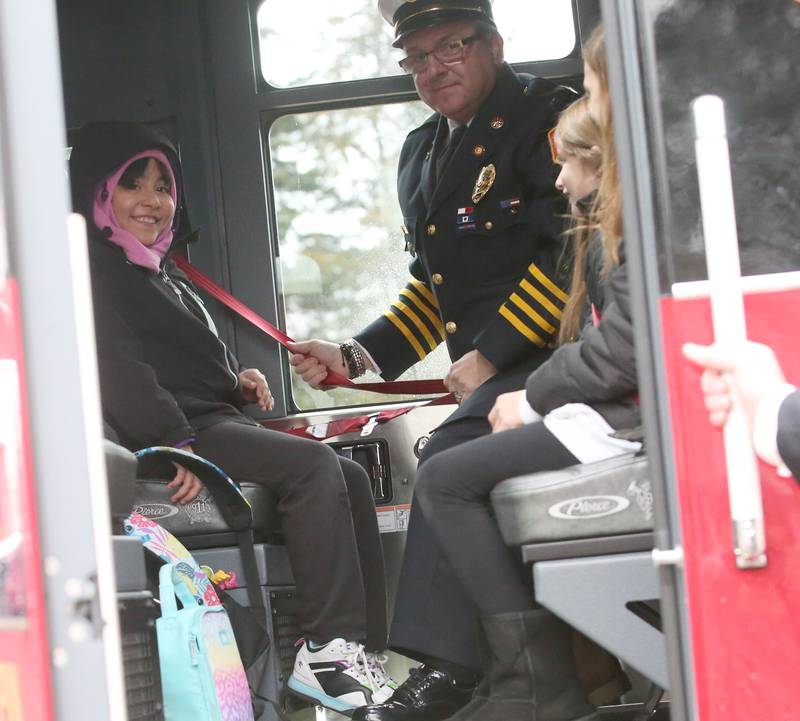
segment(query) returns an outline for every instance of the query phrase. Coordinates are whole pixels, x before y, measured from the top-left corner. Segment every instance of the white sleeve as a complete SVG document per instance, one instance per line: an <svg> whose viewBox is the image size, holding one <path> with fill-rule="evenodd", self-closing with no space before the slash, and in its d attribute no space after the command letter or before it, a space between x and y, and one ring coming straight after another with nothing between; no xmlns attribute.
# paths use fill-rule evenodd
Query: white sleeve
<svg viewBox="0 0 800 721"><path fill-rule="evenodd" d="M372 367L367 370L373 370L376 374L380 375L380 368L371 355L364 346L354 339L350 339L361 351L364 356Z"/></svg>
<svg viewBox="0 0 800 721"><path fill-rule="evenodd" d="M779 410L786 397L798 389L787 383L779 383L772 387L760 400L756 412L753 424L753 445L757 455L765 462L777 467L779 475L787 477L791 475L780 456L777 445L777 430Z"/></svg>
<svg viewBox="0 0 800 721"><path fill-rule="evenodd" d="M520 394L520 397L518 407L520 417L524 425L527 425L541 420L542 416L535 411L529 403L524 392Z"/></svg>

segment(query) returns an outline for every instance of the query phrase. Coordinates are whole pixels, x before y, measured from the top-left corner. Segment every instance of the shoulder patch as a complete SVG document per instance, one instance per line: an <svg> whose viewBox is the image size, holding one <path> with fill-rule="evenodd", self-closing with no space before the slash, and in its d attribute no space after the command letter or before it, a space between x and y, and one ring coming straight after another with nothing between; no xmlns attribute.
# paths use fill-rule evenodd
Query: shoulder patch
<svg viewBox="0 0 800 721"><path fill-rule="evenodd" d="M547 132L547 136L550 149L551 157L553 163L557 163L558 156L555 138L555 134L556 128L554 127Z"/></svg>

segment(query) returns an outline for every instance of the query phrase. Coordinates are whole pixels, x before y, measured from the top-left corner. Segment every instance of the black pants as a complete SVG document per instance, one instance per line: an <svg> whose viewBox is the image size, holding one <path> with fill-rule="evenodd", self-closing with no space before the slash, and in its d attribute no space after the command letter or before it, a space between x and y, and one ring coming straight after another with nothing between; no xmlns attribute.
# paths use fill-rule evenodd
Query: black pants
<svg viewBox="0 0 800 721"><path fill-rule="evenodd" d="M233 422L224 422L198 432L194 447L195 451L223 468L234 480L262 484L276 494L283 523L283 532L296 584L299 604L298 616L305 639L321 643L336 637L364 641L369 650L382 650L386 644L386 595L383 557L372 492L367 474L357 463L339 457L325 444L254 426Z"/></svg>
<svg viewBox="0 0 800 721"><path fill-rule="evenodd" d="M540 422L492 436L486 419L465 419L442 429L446 434L438 439L434 436L429 444L437 443L421 461L417 476L397 605L390 636L390 645L405 654L424 661L431 657L479 671L475 634L478 619L481 615L528 609L533 603L530 581L523 578L522 569L503 542L489 508L489 492L500 481L520 474L566 467L578 462Z"/></svg>

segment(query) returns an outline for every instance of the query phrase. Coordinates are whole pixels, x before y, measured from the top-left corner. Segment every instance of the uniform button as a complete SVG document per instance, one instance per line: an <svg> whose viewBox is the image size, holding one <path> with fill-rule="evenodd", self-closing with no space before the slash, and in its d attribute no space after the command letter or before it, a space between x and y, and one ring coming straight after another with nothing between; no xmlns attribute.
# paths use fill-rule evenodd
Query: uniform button
<svg viewBox="0 0 800 721"><path fill-rule="evenodd" d="M493 225L492 221L486 221L484 225L484 226L487 231L491 231L493 229Z"/></svg>
<svg viewBox="0 0 800 721"><path fill-rule="evenodd" d="M434 273L432 276L432 280L434 284L438 286L443 284L444 280L442 275L438 273Z"/></svg>
<svg viewBox="0 0 800 721"><path fill-rule="evenodd" d="M448 334L454 334L457 330L457 324L451 321L446 323L445 328Z"/></svg>
<svg viewBox="0 0 800 721"><path fill-rule="evenodd" d="M473 149L473 153L476 157L480 157L484 155L486 152L486 147L482 145L476 145Z"/></svg>
<svg viewBox="0 0 800 721"><path fill-rule="evenodd" d="M511 208L510 212L514 215L518 214L518 212L519 212L517 208Z"/></svg>
<svg viewBox="0 0 800 721"><path fill-rule="evenodd" d="M436 232L436 226L433 224L431 224L427 226L427 234L430 236L434 236Z"/></svg>

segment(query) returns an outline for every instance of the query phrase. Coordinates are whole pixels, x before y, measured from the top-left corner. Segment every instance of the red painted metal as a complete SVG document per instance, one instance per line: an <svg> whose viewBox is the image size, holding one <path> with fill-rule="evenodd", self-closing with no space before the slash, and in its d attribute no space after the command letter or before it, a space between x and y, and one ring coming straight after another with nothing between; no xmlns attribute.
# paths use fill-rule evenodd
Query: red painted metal
<svg viewBox="0 0 800 721"><path fill-rule="evenodd" d="M6 571L0 581L0 720L5 721L51 721L53 714L46 628L44 596L28 427L21 331L16 283L12 280L0 281L0 371L13 381L2 384L5 389L16 387L18 398L3 398L7 408L17 406L20 412L15 422L4 424L0 440L0 543L12 530L21 530L23 541L18 551L5 558L0 565Z"/></svg>
<svg viewBox="0 0 800 721"><path fill-rule="evenodd" d="M800 717L795 695L800 654L800 482L779 477L773 468L761 463L760 470L765 517L768 564L763 570L738 570L735 565L721 431L710 427L699 390L700 372L679 354L684 341L710 343L713 337L709 301L664 299L661 306L662 322L685 563L685 577L699 721L798 721ZM749 338L773 346L790 381L800 385L800 337L797 332L800 290L751 294L744 298Z"/></svg>

